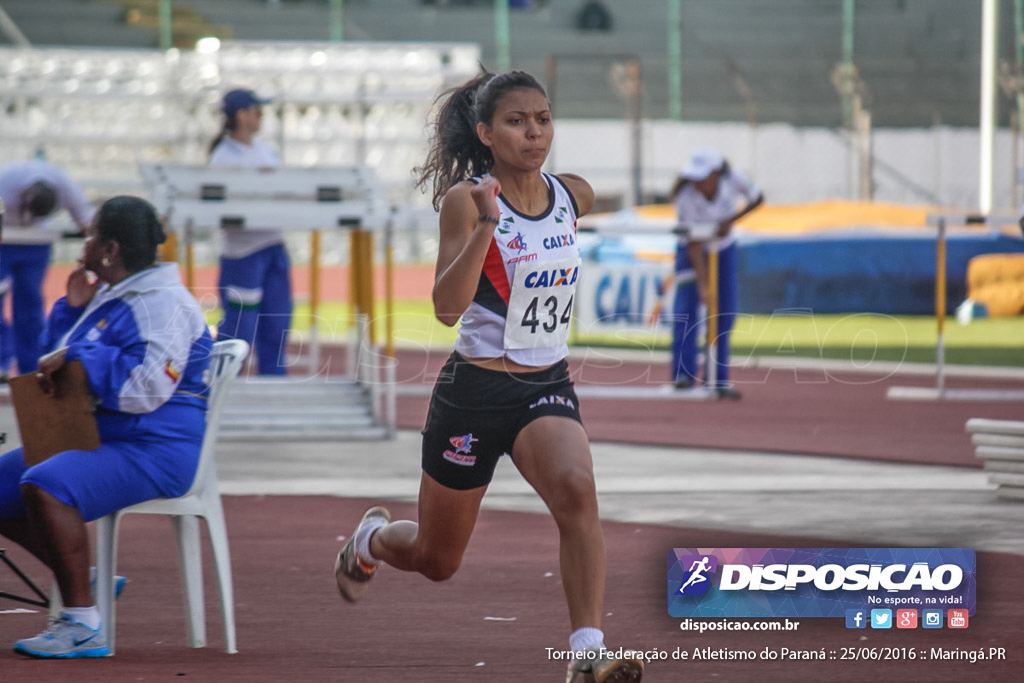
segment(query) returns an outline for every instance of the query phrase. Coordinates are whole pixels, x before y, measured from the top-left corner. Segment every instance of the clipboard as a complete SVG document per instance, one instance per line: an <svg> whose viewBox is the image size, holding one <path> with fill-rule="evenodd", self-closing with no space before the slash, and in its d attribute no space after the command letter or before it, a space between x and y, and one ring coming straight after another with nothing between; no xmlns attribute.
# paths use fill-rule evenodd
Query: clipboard
<svg viewBox="0 0 1024 683"><path fill-rule="evenodd" d="M39 463L57 453L69 450L93 450L101 444L85 370L80 361L70 361L53 374L53 380L57 388L57 397L49 396L43 392L34 373L26 373L10 379L10 389L26 465L31 466Z"/></svg>

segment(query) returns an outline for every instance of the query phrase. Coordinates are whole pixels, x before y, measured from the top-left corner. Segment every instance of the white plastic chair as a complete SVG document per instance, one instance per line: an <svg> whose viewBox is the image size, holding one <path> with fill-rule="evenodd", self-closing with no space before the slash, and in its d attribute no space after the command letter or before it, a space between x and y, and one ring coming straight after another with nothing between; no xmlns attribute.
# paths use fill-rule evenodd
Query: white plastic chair
<svg viewBox="0 0 1024 683"><path fill-rule="evenodd" d="M205 432L198 469L190 490L180 498L151 500L125 508L97 520L95 525L97 578L96 585L96 601L111 654L115 651L115 618L114 579L116 571L117 533L120 518L127 514L161 514L170 516L177 539L179 557L186 608L188 645L197 648L206 646L206 638L199 517L206 519L218 579L226 653L236 653L233 588L227 533L214 465L214 453L221 411L229 384L238 374L249 351L248 342L233 339L216 342L213 346L210 365L210 388Z"/></svg>

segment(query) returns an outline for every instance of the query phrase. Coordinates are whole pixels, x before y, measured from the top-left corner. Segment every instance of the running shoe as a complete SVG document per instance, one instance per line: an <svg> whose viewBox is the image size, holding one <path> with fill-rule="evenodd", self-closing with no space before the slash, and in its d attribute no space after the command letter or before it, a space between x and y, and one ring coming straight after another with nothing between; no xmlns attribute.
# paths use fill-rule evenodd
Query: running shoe
<svg viewBox="0 0 1024 683"><path fill-rule="evenodd" d="M355 543L356 537L360 529L370 521L376 519L383 519L386 523L390 521L390 513L385 507L375 506L367 510L356 529L338 554L335 564L335 574L339 592L346 601L353 602L360 600L367 591L368 583L377 569L377 565L368 565L358 558Z"/></svg>
<svg viewBox="0 0 1024 683"><path fill-rule="evenodd" d="M636 683L642 680L644 666L641 658L624 657L620 659L612 657L610 652L606 649L596 650L594 658L588 658L573 661L568 668L566 683Z"/></svg>
<svg viewBox="0 0 1024 683"><path fill-rule="evenodd" d="M100 629L93 630L63 613L59 620L53 623L41 633L34 637L17 641L14 647L15 652L37 658L88 658L109 656L111 652Z"/></svg>
<svg viewBox="0 0 1024 683"><path fill-rule="evenodd" d="M721 386L714 388L719 399L738 401L742 399L742 393L738 390L730 387Z"/></svg>

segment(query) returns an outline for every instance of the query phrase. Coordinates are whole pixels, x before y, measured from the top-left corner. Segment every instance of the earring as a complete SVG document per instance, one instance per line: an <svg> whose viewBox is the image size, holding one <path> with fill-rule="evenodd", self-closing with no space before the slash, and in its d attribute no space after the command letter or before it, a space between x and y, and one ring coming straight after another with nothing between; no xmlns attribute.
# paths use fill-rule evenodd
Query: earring
<svg viewBox="0 0 1024 683"><path fill-rule="evenodd" d="M101 262L104 267L108 267L112 264L111 263L108 257L104 256Z"/></svg>

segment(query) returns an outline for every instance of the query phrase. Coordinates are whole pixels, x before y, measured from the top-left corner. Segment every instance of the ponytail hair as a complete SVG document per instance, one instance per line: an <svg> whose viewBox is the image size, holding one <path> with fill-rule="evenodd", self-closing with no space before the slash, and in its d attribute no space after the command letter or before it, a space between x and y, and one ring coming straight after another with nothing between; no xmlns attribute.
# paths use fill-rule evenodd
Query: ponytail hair
<svg viewBox="0 0 1024 683"><path fill-rule="evenodd" d="M212 155L214 151L224 138L228 136L232 132L237 129L237 117L235 112L229 115L225 115L221 130L218 133L211 141L208 146L207 152L208 158Z"/></svg>
<svg viewBox="0 0 1024 683"><path fill-rule="evenodd" d="M669 193L669 200L674 201L685 186L692 182L688 179L678 175Z"/></svg>
<svg viewBox="0 0 1024 683"><path fill-rule="evenodd" d="M478 122L490 126L498 103L508 92L519 89L533 89L548 97L543 87L529 72L517 71L496 75L486 71L462 85L443 92L437 101L440 105L433 127L430 147L424 164L413 171L418 175L416 187L424 189L429 185L432 190L432 203L435 210L439 210L442 199L449 189L461 181L488 173L493 166L494 160L489 148L480 141L476 129Z"/></svg>

